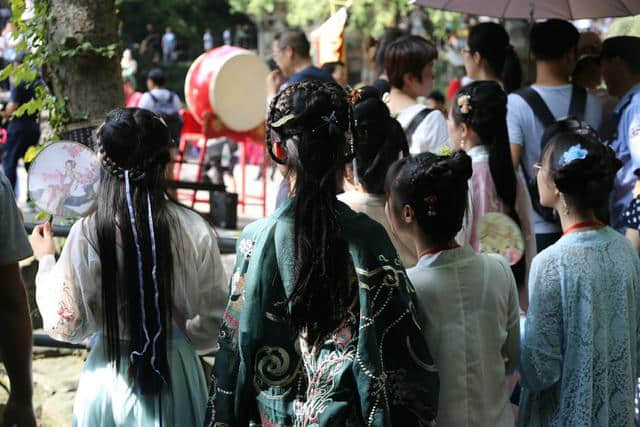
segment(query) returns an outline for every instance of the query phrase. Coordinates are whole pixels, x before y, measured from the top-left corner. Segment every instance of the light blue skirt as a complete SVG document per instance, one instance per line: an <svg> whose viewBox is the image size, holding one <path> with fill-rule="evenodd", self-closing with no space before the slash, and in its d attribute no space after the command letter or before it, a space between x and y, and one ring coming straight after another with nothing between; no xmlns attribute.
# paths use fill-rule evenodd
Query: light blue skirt
<svg viewBox="0 0 640 427"><path fill-rule="evenodd" d="M181 330L175 324L172 328L172 336L168 344L171 385L158 397L143 397L132 388L127 373L129 362L124 350L120 362L120 371L116 372L115 367L108 363L106 355L106 341L101 333L86 360L76 395L73 411L73 426L82 427L160 427L159 411L162 411L162 427L183 426L187 427L194 426L200 427L203 423L208 392L202 367L194 350Z"/></svg>

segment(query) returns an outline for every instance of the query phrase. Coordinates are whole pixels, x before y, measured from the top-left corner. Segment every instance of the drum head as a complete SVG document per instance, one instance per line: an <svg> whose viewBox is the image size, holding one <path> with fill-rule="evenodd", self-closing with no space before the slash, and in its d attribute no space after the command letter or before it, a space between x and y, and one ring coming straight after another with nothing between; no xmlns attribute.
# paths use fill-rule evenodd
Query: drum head
<svg viewBox="0 0 640 427"><path fill-rule="evenodd" d="M266 119L266 78L269 72L267 65L257 56L247 51L239 51L227 57L209 87L209 97L216 114L228 128L237 132L244 132L254 129Z"/></svg>
<svg viewBox="0 0 640 427"><path fill-rule="evenodd" d="M491 212L484 215L478 222L478 234L481 252L486 253L495 253L501 255L508 261L509 265L514 265L520 261L524 254L525 246L524 238L520 228L514 220L505 214L496 212Z"/></svg>
<svg viewBox="0 0 640 427"><path fill-rule="evenodd" d="M99 179L99 169L96 154L89 148L79 143L67 141L62 141L47 145L34 159L29 170L27 187L30 197L39 209L53 215L69 218L76 218L87 215L95 209Z"/></svg>

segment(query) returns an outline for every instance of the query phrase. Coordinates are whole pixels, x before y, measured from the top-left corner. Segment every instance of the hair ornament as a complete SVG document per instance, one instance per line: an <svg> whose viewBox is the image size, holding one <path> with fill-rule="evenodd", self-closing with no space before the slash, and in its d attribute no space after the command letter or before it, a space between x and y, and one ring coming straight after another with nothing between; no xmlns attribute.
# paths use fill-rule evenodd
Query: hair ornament
<svg viewBox="0 0 640 427"><path fill-rule="evenodd" d="M436 205L438 200L437 195L433 194L424 198L424 201L427 205L427 215L431 217L436 216L437 213L435 209L435 205Z"/></svg>
<svg viewBox="0 0 640 427"><path fill-rule="evenodd" d="M563 154L560 162L560 166L564 166L576 160L581 160L586 158L588 154L588 150L582 147L580 144L577 144L572 146Z"/></svg>
<svg viewBox="0 0 640 427"><path fill-rule="evenodd" d="M462 114L469 114L472 110L471 100L471 96L467 94L463 95L462 95L457 98L457 104Z"/></svg>
<svg viewBox="0 0 640 427"><path fill-rule="evenodd" d="M326 124L332 123L336 125L338 124L338 120L337 120L335 111L332 111L330 115L328 116L321 116L321 118Z"/></svg>
<svg viewBox="0 0 640 427"><path fill-rule="evenodd" d="M349 98L350 104L353 106L359 102L362 94L362 89L358 88L351 90L351 92Z"/></svg>
<svg viewBox="0 0 640 427"><path fill-rule="evenodd" d="M290 113L282 117L278 120L270 125L272 128L276 128L280 127L284 125L295 118L295 114Z"/></svg>
<svg viewBox="0 0 640 427"><path fill-rule="evenodd" d="M321 116L321 119L323 123L318 126L314 129L312 130L313 134L322 128L327 125L333 124L334 125L338 127L339 123L337 119L335 111L332 111L329 115Z"/></svg>
<svg viewBox="0 0 640 427"><path fill-rule="evenodd" d="M438 156L445 157L449 157L453 155L453 152L451 148L447 145L443 145L436 150L434 154Z"/></svg>

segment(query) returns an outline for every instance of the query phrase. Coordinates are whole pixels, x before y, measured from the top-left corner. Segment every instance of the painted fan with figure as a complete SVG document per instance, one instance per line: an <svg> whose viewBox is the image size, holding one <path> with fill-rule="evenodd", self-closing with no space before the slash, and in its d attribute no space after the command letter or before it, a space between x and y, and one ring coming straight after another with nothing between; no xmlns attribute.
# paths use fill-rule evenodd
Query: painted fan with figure
<svg viewBox="0 0 640 427"><path fill-rule="evenodd" d="M480 251L483 253L495 253L504 257L511 266L517 264L524 255L525 245L525 241L521 230L517 223L510 217L502 213L495 212L491 212L484 215L478 222L478 234L480 245Z"/></svg>
<svg viewBox="0 0 640 427"><path fill-rule="evenodd" d="M73 219L88 215L95 210L99 180L99 165L95 152L84 145L69 141L60 141L48 145L41 150L34 159L29 169L27 186L30 198L41 211L56 216Z"/></svg>

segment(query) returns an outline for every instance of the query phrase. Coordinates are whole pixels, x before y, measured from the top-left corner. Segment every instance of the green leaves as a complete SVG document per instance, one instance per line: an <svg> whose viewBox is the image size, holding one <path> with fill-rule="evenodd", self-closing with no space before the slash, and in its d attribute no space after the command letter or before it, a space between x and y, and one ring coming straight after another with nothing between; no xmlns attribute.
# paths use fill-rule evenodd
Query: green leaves
<svg viewBox="0 0 640 427"><path fill-rule="evenodd" d="M33 18L27 21L21 19L25 9L25 0L11 0L13 22L16 29L13 35L20 40L17 46L17 51L26 54L21 64L10 64L0 71L0 80L11 78L15 85L21 82L32 82L38 77L39 71L44 65L59 62L63 59L72 58L79 55L96 55L111 59L118 55L120 50L120 45L115 43L104 46L95 46L89 42L78 43L74 37L67 37L62 44L65 48L58 51L52 51L46 41L46 32L47 26L53 18L48 14L48 2L44 0L34 0L34 11ZM13 114L18 117L24 114L48 113L48 121L52 128L54 140L58 139L65 126L74 119L85 119L85 117L70 117L66 108L67 100L56 98L45 85L39 85L35 91L35 97L30 101L21 105Z"/></svg>

